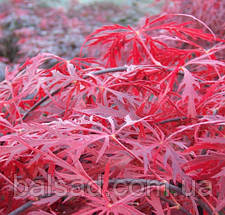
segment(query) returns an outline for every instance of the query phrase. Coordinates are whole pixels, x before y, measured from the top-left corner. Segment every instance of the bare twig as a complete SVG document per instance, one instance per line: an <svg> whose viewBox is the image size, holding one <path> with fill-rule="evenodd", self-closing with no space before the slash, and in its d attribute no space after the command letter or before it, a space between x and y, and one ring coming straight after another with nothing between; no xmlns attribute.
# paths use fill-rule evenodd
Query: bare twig
<svg viewBox="0 0 225 215"><path fill-rule="evenodd" d="M112 68L101 70L91 73L89 74L96 75L100 75L110 73L122 71L126 71L127 69L127 67L125 66L123 67L118 67ZM85 79L89 77L89 75L85 75L83 78Z"/></svg>
<svg viewBox="0 0 225 215"><path fill-rule="evenodd" d="M159 124L167 124L165 123L180 121L188 119L189 118L182 116L184 117L179 117L167 119L159 122ZM198 115L200 116L196 116L196 118L201 118L204 116Z"/></svg>
<svg viewBox="0 0 225 215"><path fill-rule="evenodd" d="M164 120L159 122L159 124L166 124L166 123L179 121L187 119L187 117L175 117L177 118L172 118Z"/></svg>

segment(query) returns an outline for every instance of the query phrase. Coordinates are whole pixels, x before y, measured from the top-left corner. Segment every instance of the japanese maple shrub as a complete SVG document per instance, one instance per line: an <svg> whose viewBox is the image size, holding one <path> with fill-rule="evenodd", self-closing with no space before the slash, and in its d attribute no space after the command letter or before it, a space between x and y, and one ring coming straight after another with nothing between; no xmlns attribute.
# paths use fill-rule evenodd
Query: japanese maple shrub
<svg viewBox="0 0 225 215"><path fill-rule="evenodd" d="M81 57L67 60L52 54L44 53L30 59L12 71L6 70L5 80L0 83L0 107L1 111L0 122L1 129L0 162L1 167L0 178L0 214L73 214L125 215L144 214L224 214L225 196L224 180L225 176L225 100L224 59L217 60L217 53L225 49L224 41L218 38L205 24L191 16L186 17L190 21L183 23L174 21L175 15L161 15L154 18L148 18L138 27L115 25L101 27L87 37L81 51ZM45 63L51 59L58 61L54 66L46 68ZM201 28L193 29L192 22L200 22ZM201 45L203 40L211 44L210 48ZM181 48L183 44L188 44L187 48ZM83 58L84 53L89 57Z"/></svg>

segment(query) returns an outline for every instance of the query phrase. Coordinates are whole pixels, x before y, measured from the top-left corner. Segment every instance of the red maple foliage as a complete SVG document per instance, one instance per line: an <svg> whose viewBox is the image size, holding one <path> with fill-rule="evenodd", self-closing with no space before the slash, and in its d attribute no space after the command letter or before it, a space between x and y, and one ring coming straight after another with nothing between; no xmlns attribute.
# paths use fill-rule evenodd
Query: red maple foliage
<svg viewBox="0 0 225 215"><path fill-rule="evenodd" d="M163 14L146 18L145 22L135 27L116 24L100 27L87 37L83 45L79 56L69 60L50 53L42 53L25 61L23 65L17 66L11 70L7 67L4 81L0 82L0 166L0 213L13 215L22 214L34 215L43 214L99 215L170 214L224 214L225 198L225 68L225 62L218 53L222 53L225 47L223 39L216 34L204 23L191 15L173 14ZM180 17L185 17L188 22L180 22ZM202 28L193 28L196 21ZM50 60L54 61L54 65L46 65Z"/></svg>

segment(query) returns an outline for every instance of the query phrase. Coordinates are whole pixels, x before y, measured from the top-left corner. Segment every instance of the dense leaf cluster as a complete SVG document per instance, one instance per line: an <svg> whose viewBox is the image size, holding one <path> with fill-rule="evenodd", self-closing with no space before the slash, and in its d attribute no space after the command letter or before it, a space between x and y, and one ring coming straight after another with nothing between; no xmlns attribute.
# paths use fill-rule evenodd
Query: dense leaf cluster
<svg viewBox="0 0 225 215"><path fill-rule="evenodd" d="M0 213L14 215L21 213L30 215L45 214L114 215L155 214L160 215L173 214L224 214L225 198L225 146L225 63L223 56L225 46L223 38L216 34L203 22L191 15L162 13L156 16L148 17L135 26L115 24L106 25L95 30L85 39L78 56L65 59L64 55L43 52L10 69L6 68L5 80L0 83L0 199ZM72 31L78 20L60 16L60 12L54 9L46 14L59 14L42 18L38 25L43 27L50 32L53 20ZM38 43L42 41L31 35L30 30L23 27L17 33L27 33L30 41L34 40ZM49 65L49 60L54 63Z"/></svg>

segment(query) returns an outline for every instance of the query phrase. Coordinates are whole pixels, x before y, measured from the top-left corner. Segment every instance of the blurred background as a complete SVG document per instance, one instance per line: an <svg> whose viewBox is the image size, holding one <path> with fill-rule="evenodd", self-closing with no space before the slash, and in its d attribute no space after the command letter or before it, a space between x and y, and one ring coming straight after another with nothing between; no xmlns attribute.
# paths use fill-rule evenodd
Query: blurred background
<svg viewBox="0 0 225 215"><path fill-rule="evenodd" d="M98 27L116 23L122 25L137 25L141 18L148 15L154 15L159 13L165 1L137 0L79 0L5 0L0 0L0 62L13 65L23 63L26 59L34 56L41 52L49 52L64 58L70 59L79 55L80 48L85 39L85 37Z"/></svg>

